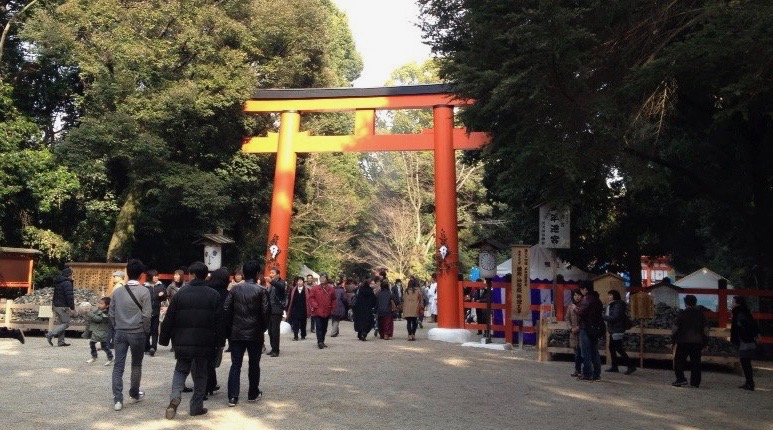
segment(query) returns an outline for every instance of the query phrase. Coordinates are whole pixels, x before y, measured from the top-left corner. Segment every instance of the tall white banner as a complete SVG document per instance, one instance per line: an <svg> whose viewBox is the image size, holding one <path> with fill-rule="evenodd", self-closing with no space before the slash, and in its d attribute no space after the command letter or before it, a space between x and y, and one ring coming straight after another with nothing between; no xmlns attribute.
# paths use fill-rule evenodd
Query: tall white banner
<svg viewBox="0 0 773 430"><path fill-rule="evenodd" d="M539 214L539 246L546 248L570 248L570 210L567 208L563 209L550 204L540 205Z"/></svg>

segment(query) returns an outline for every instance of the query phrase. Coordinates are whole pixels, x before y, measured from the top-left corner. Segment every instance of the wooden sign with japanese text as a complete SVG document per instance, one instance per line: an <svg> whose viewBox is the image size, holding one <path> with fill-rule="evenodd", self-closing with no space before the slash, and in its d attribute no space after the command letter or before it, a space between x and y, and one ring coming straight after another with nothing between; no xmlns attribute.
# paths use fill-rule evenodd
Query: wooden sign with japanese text
<svg viewBox="0 0 773 430"><path fill-rule="evenodd" d="M568 208L563 209L550 205L546 204L539 207L539 245L544 248L559 248L566 249L570 248L570 212Z"/></svg>
<svg viewBox="0 0 773 430"><path fill-rule="evenodd" d="M529 270L529 246L525 245L518 245L512 248L512 293L511 316L512 320L531 320L531 300Z"/></svg>

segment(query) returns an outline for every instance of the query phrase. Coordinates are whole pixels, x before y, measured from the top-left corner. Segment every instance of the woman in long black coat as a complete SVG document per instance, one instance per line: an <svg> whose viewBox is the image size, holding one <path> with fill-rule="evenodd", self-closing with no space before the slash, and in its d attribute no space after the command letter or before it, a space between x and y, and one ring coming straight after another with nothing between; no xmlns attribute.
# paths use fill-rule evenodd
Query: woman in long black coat
<svg viewBox="0 0 773 430"><path fill-rule="evenodd" d="M353 314L354 328L358 335L358 339L362 341L366 341L367 335L374 327L374 315L376 304L376 297L373 290L367 281L362 283L355 293L354 297Z"/></svg>
<svg viewBox="0 0 773 430"><path fill-rule="evenodd" d="M740 296L735 296L733 300L731 332L731 342L739 352L739 358L742 370L745 377L745 383L738 388L754 391L755 385L753 378L753 370L751 361L756 351L759 338L759 328L753 317L744 297Z"/></svg>
<svg viewBox="0 0 773 430"><path fill-rule="evenodd" d="M219 308L222 308L225 300L228 294L228 287L230 280L230 274L226 268L221 268L212 272L210 278L207 282L208 286L216 291L220 296L220 301ZM222 356L222 347L217 347L212 351L212 355L208 363L208 378L206 394L208 396L213 394L220 389L217 380L215 367L219 367Z"/></svg>

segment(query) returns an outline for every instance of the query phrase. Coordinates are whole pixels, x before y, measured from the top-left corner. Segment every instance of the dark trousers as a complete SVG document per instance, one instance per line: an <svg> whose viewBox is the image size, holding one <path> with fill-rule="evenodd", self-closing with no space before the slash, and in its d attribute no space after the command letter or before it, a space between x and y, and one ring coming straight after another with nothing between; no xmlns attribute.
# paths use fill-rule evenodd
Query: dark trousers
<svg viewBox="0 0 773 430"><path fill-rule="evenodd" d="M313 333L315 333L316 329L316 323L314 317L311 317L310 320L310 331Z"/></svg>
<svg viewBox="0 0 773 430"><path fill-rule="evenodd" d="M575 348L574 356L575 372L578 375L582 373L583 359L581 351L579 346Z"/></svg>
<svg viewBox="0 0 773 430"><path fill-rule="evenodd" d="M17 335L15 330L8 329L4 327L0 327L0 338L13 338L15 339Z"/></svg>
<svg viewBox="0 0 773 430"><path fill-rule="evenodd" d="M616 368L621 365L626 366L630 368L635 367L627 354L624 349L623 339L617 340L610 339L609 349L611 357L611 367Z"/></svg>
<svg viewBox="0 0 773 430"><path fill-rule="evenodd" d="M330 318L326 317L312 316L312 322L316 327L316 334L318 343L324 343L327 331L329 319Z"/></svg>
<svg viewBox="0 0 773 430"><path fill-rule="evenodd" d="M751 357L740 357L740 364L745 378L745 382L747 385L754 386L753 375L753 370L751 361Z"/></svg>
<svg viewBox="0 0 773 430"><path fill-rule="evenodd" d="M108 360L113 360L113 354L109 346L108 342L100 342L101 349L106 353ZM92 358L97 358L98 356L96 346L96 341L90 341L89 344Z"/></svg>
<svg viewBox="0 0 773 430"><path fill-rule="evenodd" d="M272 314L269 320L268 329L269 341L270 339L271 352L280 353L280 327L282 318L282 314Z"/></svg>
<svg viewBox="0 0 773 430"><path fill-rule="evenodd" d="M306 337L306 322L307 318L305 315L302 317L291 317L291 323L292 329L295 339L298 339L299 333L300 332L301 337L304 338Z"/></svg>
<svg viewBox="0 0 773 430"><path fill-rule="evenodd" d="M207 359L207 366L206 373L207 377L206 384L206 393L208 394L214 392L218 384L217 381L217 376L214 359L214 354Z"/></svg>
<svg viewBox="0 0 773 430"><path fill-rule="evenodd" d="M416 317L406 317L408 334L411 335L415 335L418 325L418 318Z"/></svg>
<svg viewBox="0 0 773 430"><path fill-rule="evenodd" d="M181 393L185 386L185 380L190 373L193 381L193 394L190 403L190 412L195 413L203 410L203 403L206 392L207 379L208 357L194 357L192 358L178 358L176 364L173 375L172 388L170 396L170 400L181 397Z"/></svg>
<svg viewBox="0 0 773 430"><path fill-rule="evenodd" d="M156 350L158 345L159 327L159 314L155 314L151 316L151 322L150 333L148 334L145 346L145 351L152 349Z"/></svg>
<svg viewBox="0 0 773 430"><path fill-rule="evenodd" d="M689 357L690 365L690 385L697 387L701 384L701 352L703 348L702 344L692 343L677 343L674 359L674 368L677 382L686 382L685 372L687 358Z"/></svg>
<svg viewBox="0 0 773 430"><path fill-rule="evenodd" d="M108 336L108 340L107 342L110 349L114 349L114 344L115 332L114 327L112 323L109 324Z"/></svg>
<svg viewBox="0 0 773 430"><path fill-rule="evenodd" d="M229 372L228 385L228 398L238 398L240 391L240 377L244 354L246 351L249 359L248 378L248 399L253 399L257 398L259 392L260 374L260 362L264 340L262 339L253 341L243 341L233 340L229 342L231 350L231 367Z"/></svg>

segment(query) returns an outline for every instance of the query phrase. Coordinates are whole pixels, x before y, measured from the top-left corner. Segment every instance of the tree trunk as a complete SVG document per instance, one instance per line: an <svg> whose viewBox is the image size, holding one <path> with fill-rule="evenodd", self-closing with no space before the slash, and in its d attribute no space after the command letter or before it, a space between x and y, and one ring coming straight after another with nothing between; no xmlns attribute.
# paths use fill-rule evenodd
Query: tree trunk
<svg viewBox="0 0 773 430"><path fill-rule="evenodd" d="M106 262L125 262L129 257L134 238L135 225L139 210L138 200L134 191L130 190L127 195L126 199L118 215L107 253Z"/></svg>

